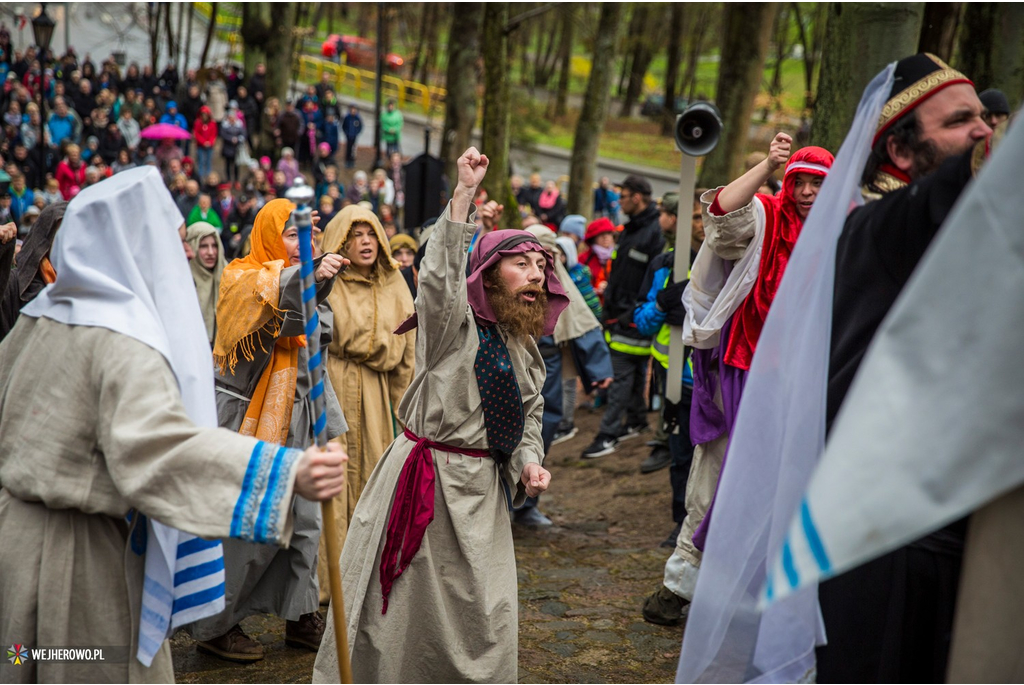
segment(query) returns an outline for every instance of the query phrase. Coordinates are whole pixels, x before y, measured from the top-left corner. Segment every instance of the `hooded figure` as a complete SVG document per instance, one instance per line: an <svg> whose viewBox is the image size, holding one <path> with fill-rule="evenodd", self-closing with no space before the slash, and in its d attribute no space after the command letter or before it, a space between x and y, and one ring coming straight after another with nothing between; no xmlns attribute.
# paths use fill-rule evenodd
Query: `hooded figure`
<svg viewBox="0 0 1024 685"><path fill-rule="evenodd" d="M791 254L802 229L804 220L799 213L794 192L797 174L801 173L824 178L833 162L833 155L822 147L803 147L792 155L786 167L781 192L774 196L760 194L756 196L764 210L765 220L765 234L757 277L752 290L734 316L731 336L724 357L725 362L736 367L749 370L756 344L769 309L780 284Z"/></svg>
<svg viewBox="0 0 1024 685"><path fill-rule="evenodd" d="M227 264L219 232L217 228L206 222L199 221L187 227L186 238L192 248L195 258L189 262L195 284L209 340L212 346L215 340L216 322L216 310L222 274ZM214 237L217 253L213 266L207 266L200 256L200 245L209 237Z"/></svg>
<svg viewBox="0 0 1024 685"><path fill-rule="evenodd" d="M515 311L549 335L568 300L554 273L554 262L535 237L524 231L497 231L480 238L472 254L472 272L466 277L467 250L477 228L468 210L475 187L466 188L461 180L450 206L436 224L426 248L419 279L416 315L399 328L399 333L417 326L415 374L397 413L405 429L383 454L354 511L341 561L354 680L361 682L516 682L518 653L517 578L506 491L516 506L521 505L543 458L541 434L543 362L534 339L495 312ZM338 675L333 629L329 624L316 662L313 682L336 682ZM530 269L529 290L515 295L512 309L503 304L501 291L514 290L501 268ZM460 178L468 174L466 166L474 150L460 157Z"/></svg>
<svg viewBox="0 0 1024 685"><path fill-rule="evenodd" d="M339 278L328 299L336 317L346 324L338 328L328 348L326 369L339 396L345 416L354 428L338 439L350 456L346 491L337 498L335 510L340 538L338 549L342 549L352 513L375 466L400 428L396 421L398 407L412 378L415 359L415 332L395 336L392 332L414 312L412 296L391 254L381 223L373 212L351 204L339 212L326 226L321 243L323 251L341 253L353 263ZM326 603L331 595L327 575L326 544L321 543L319 572L321 603Z"/></svg>
<svg viewBox="0 0 1024 685"><path fill-rule="evenodd" d="M212 367L197 301L180 295L189 287L189 273L176 231L183 221L155 168L130 170L82 191L69 206L51 253L57 279L29 303L0 350L0 532L6 540L24 535L38 544L5 547L0 553L0 633L23 635L27 645L121 645L129 649L126 658L86 664L31 661L21 667L25 681L169 682L174 676L166 637L182 623L219 612L224 607L223 562L220 543L210 538L233 536L286 546L291 538L293 486L303 453L217 429ZM259 472L267 476L255 483L245 474Z"/></svg>
<svg viewBox="0 0 1024 685"><path fill-rule="evenodd" d="M56 274L50 261L49 256L52 245L63 218L68 202L61 201L48 206L43 210L23 244L16 260L16 266L7 283L0 306L0 341L13 328L22 308L34 299L47 284L55 282Z"/></svg>

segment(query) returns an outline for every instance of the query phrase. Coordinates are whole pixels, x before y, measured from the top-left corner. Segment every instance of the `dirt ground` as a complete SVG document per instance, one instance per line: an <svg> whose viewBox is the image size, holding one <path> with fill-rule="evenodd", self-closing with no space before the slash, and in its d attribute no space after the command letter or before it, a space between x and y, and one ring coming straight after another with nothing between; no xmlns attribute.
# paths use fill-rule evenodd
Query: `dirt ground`
<svg viewBox="0 0 1024 685"><path fill-rule="evenodd" d="M541 500L541 508L556 524L543 530L514 526L519 579L519 678L522 683L658 683L674 681L683 629L652 625L643 620L639 611L644 598L660 586L664 563L671 550L657 547L672 528L668 469L642 475L638 467L649 451L645 435L621 444L615 453L595 460L580 460L580 454L595 434L601 415L582 408L576 416L577 437L553 448L546 464L553 474L551 489ZM284 621L270 616L253 616L243 622L243 629L266 645L267 658L250 666L230 664L198 653L192 640L180 631L172 641L176 680L185 683L310 682L315 655L284 646ZM649 414L653 426L657 415Z"/></svg>

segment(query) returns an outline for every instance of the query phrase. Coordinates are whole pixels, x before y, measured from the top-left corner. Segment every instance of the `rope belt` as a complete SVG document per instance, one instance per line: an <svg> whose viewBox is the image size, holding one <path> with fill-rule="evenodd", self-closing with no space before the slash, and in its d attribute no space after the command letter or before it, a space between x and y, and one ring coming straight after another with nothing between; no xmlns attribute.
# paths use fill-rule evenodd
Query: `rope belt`
<svg viewBox="0 0 1024 685"><path fill-rule="evenodd" d="M434 517L434 489L435 475L431 450L435 449L477 458L485 458L491 456L488 450L454 447L419 437L406 428L404 432L405 438L416 443L406 460L399 478L387 529L386 543L381 557L380 578L383 600L382 615L387 613L389 593L395 581L409 565L419 549L427 527Z"/></svg>

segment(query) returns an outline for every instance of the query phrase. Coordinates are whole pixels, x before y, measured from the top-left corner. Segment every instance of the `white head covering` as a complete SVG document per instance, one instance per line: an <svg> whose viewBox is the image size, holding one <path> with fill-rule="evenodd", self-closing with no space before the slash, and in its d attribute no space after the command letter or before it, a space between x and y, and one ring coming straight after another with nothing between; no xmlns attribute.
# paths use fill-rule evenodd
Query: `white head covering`
<svg viewBox="0 0 1024 685"><path fill-rule="evenodd" d="M217 427L212 360L203 319L177 229L185 222L155 168L149 166L125 171L83 190L69 203L50 255L57 278L21 311L24 316L46 318L72 325L101 327L126 335L162 353L177 378L188 417L200 426ZM173 628L223 610L224 597L172 615L171 606L163 597L178 598L178 588L173 586L174 574L191 564L176 559L177 545L195 537L149 520L145 569L147 590L143 594L143 621L140 626L138 659L148 667L161 642ZM211 587L224 582L222 569L219 576L206 576ZM208 562L215 553L212 548L201 555Z"/></svg>
<svg viewBox="0 0 1024 685"><path fill-rule="evenodd" d="M715 506L684 638L676 682L808 682L815 670L815 646L825 639L817 599L817 587L813 584L761 612L758 603L771 553L780 547L805 486L824 446L826 397L836 245L851 207L862 202L859 185L879 115L891 88L894 63L872 80L865 90L850 131L808 217L766 321L747 379L716 496Z"/></svg>

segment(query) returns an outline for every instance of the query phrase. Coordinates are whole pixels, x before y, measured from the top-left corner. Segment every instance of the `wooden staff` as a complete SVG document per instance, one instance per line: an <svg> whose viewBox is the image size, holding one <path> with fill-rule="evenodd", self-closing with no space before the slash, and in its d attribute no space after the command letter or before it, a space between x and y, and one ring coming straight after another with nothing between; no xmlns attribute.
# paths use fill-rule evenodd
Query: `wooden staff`
<svg viewBox="0 0 1024 685"><path fill-rule="evenodd" d="M316 302L316 286L314 274L312 242L312 211L310 205L314 198L313 188L297 181L295 185L285 196L298 206L291 216L298 230L301 264L300 269L305 330L307 340L308 366L312 384L311 395L315 417L314 428L316 446L326 448L326 416L324 396L323 366L318 332L319 324ZM321 501L328 562L329 585L331 593L331 603L341 683L353 683L353 678L348 647L347 632L340 572L337 525L334 513L334 500Z"/></svg>

